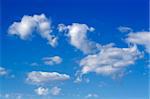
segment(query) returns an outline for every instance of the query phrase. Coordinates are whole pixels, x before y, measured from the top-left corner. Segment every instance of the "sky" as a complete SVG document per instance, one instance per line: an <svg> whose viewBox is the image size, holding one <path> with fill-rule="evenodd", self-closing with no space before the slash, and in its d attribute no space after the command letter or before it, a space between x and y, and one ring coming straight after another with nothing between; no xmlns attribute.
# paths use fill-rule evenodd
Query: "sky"
<svg viewBox="0 0 150 99"><path fill-rule="evenodd" d="M150 49L149 14L149 0L1 0L0 23L0 95L0 99L149 99L149 73L150 63L149 59Z"/></svg>

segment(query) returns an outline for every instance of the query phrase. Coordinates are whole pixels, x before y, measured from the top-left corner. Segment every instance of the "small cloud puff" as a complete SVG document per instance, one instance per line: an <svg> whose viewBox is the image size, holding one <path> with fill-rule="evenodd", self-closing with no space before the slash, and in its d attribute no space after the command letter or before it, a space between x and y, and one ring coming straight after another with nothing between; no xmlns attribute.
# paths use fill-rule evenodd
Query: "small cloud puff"
<svg viewBox="0 0 150 99"><path fill-rule="evenodd" d="M58 56L54 56L52 57L44 57L43 60L45 65L51 65L60 64L62 62L62 58Z"/></svg>
<svg viewBox="0 0 150 99"><path fill-rule="evenodd" d="M0 67L0 76L3 76L8 74L8 72L4 67Z"/></svg>

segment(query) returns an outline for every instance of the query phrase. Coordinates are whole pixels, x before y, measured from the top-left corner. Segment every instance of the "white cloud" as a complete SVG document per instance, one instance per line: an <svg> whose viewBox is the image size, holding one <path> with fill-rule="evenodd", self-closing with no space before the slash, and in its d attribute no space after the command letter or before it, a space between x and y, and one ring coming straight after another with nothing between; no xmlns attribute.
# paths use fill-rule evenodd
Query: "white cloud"
<svg viewBox="0 0 150 99"><path fill-rule="evenodd" d="M92 93L94 94L90 93L86 96L84 97L87 99L91 99L100 97L96 94L94 93Z"/></svg>
<svg viewBox="0 0 150 99"><path fill-rule="evenodd" d="M61 90L62 89L56 86L54 87L53 87L50 89L49 89L45 87L39 87L34 90L35 93L40 96L44 96L50 94L56 96L60 94Z"/></svg>
<svg viewBox="0 0 150 99"><path fill-rule="evenodd" d="M50 92L51 94L57 96L55 95L59 95L61 90L62 89L56 86L54 87L50 90Z"/></svg>
<svg viewBox="0 0 150 99"><path fill-rule="evenodd" d="M23 16L23 17L20 22L15 22L10 26L8 30L9 34L13 35L17 35L18 36L22 39L25 40L31 37L34 32L39 32L38 35L39 33L41 37L47 39L49 44L54 47L55 46L57 45L57 38L53 35L50 33L52 32L51 25L51 21L47 18L46 17L44 14L40 14L42 15L37 15L29 16L27 15Z"/></svg>
<svg viewBox="0 0 150 99"><path fill-rule="evenodd" d="M96 54L90 55L87 56L80 61L80 65L82 69L78 76L77 81L81 80L81 76L90 72L95 72L95 73L109 76L113 76L113 75L121 72L122 70L130 65L134 64L137 59L141 57L142 54L138 50L136 46L135 46L128 48L120 48L114 47L110 45L108 45L102 47L101 48L100 52Z"/></svg>
<svg viewBox="0 0 150 99"><path fill-rule="evenodd" d="M128 34L128 38L126 38L126 41L129 43L131 43L139 45L143 45L146 49L147 52L150 53L150 32L144 31L142 32L136 32L134 33L132 32Z"/></svg>
<svg viewBox="0 0 150 99"><path fill-rule="evenodd" d="M70 79L70 76L65 74L61 74L56 72L49 72L35 71L31 71L33 72L29 72L27 75L27 81L30 83L36 84L40 84L49 83L53 81L62 81Z"/></svg>
<svg viewBox="0 0 150 99"><path fill-rule="evenodd" d="M62 62L62 58L58 56L53 56L55 57L45 57L43 58L44 64L48 65L52 65L59 64Z"/></svg>
<svg viewBox="0 0 150 99"><path fill-rule="evenodd" d="M47 95L49 90L48 88L40 87L38 87L38 88L34 90L36 94L42 96L43 95Z"/></svg>
<svg viewBox="0 0 150 99"><path fill-rule="evenodd" d="M65 31L66 33L67 31L67 36L68 36L70 40L70 44L77 48L78 49L79 49L85 53L91 53L91 51L92 51L96 48L96 44L93 42L88 40L87 37L87 33L89 32L93 32L95 29L93 27L89 27L85 24L74 23L71 25L66 26L63 24L59 24L58 26L58 30L61 32Z"/></svg>
<svg viewBox="0 0 150 99"><path fill-rule="evenodd" d="M118 27L118 30L123 33L128 32L132 32L133 31L132 28L123 26L119 26L121 27Z"/></svg>
<svg viewBox="0 0 150 99"><path fill-rule="evenodd" d="M68 27L63 24L58 24L58 31L60 32L64 32L65 30L65 33L68 29Z"/></svg>
<svg viewBox="0 0 150 99"><path fill-rule="evenodd" d="M0 67L0 76L3 76L7 74L8 73L6 69L2 67Z"/></svg>

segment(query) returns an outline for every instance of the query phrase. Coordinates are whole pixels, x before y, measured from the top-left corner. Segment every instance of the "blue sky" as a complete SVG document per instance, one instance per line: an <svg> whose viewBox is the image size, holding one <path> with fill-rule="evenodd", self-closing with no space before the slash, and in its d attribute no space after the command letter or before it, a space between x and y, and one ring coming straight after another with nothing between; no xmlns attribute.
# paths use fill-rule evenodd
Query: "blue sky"
<svg viewBox="0 0 150 99"><path fill-rule="evenodd" d="M149 22L148 0L60 0L5 0L1 0L1 25L0 32L1 39L0 56L0 98L3 99L77 99L148 99L149 93L148 91L149 87L149 61L150 45L149 47L150 40L149 25L148 20Z"/></svg>

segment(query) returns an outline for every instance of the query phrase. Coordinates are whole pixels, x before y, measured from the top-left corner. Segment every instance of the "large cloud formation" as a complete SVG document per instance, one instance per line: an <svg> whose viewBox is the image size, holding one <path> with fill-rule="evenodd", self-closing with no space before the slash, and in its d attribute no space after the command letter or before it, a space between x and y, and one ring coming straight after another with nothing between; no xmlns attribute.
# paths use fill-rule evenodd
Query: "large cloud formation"
<svg viewBox="0 0 150 99"><path fill-rule="evenodd" d="M124 69L131 65L135 64L135 61L140 58L141 58L143 54L137 49L136 45L132 46L128 48L118 48L113 46L115 45L111 44L107 44L109 45L102 46L99 52L95 54L88 55L81 60L80 63L81 69L77 76L76 82L80 82L82 79L82 75L89 74L87 73L93 72L97 74L99 74L107 76L117 76L122 73Z"/></svg>
<svg viewBox="0 0 150 99"><path fill-rule="evenodd" d="M27 75L27 80L29 83L38 84L42 84L49 83L55 81L62 81L70 79L70 76L66 74L62 74L55 72L49 72L35 71L31 71L33 72L29 72Z"/></svg>
<svg viewBox="0 0 150 99"><path fill-rule="evenodd" d="M51 21L47 18L46 17L44 14L40 14L42 15L37 15L29 16L27 15L23 16L23 17L20 22L15 22L10 26L8 30L9 34L13 35L17 35L18 36L22 39L25 40L32 36L33 33L37 32L41 37L46 39L48 40L48 44L49 44L54 47L55 46L57 45L57 37L56 37L50 33L52 32L51 25Z"/></svg>
<svg viewBox="0 0 150 99"><path fill-rule="evenodd" d="M95 29L92 27L87 26L89 25L77 23L73 23L70 25L66 26L63 24L59 24L58 26L58 30L61 32L65 31L66 33L67 31L67 36L68 36L70 40L70 44L77 48L78 49L84 52L85 53L90 53L96 48L96 44L93 42L89 40L88 41L87 34L89 32L93 32Z"/></svg>

